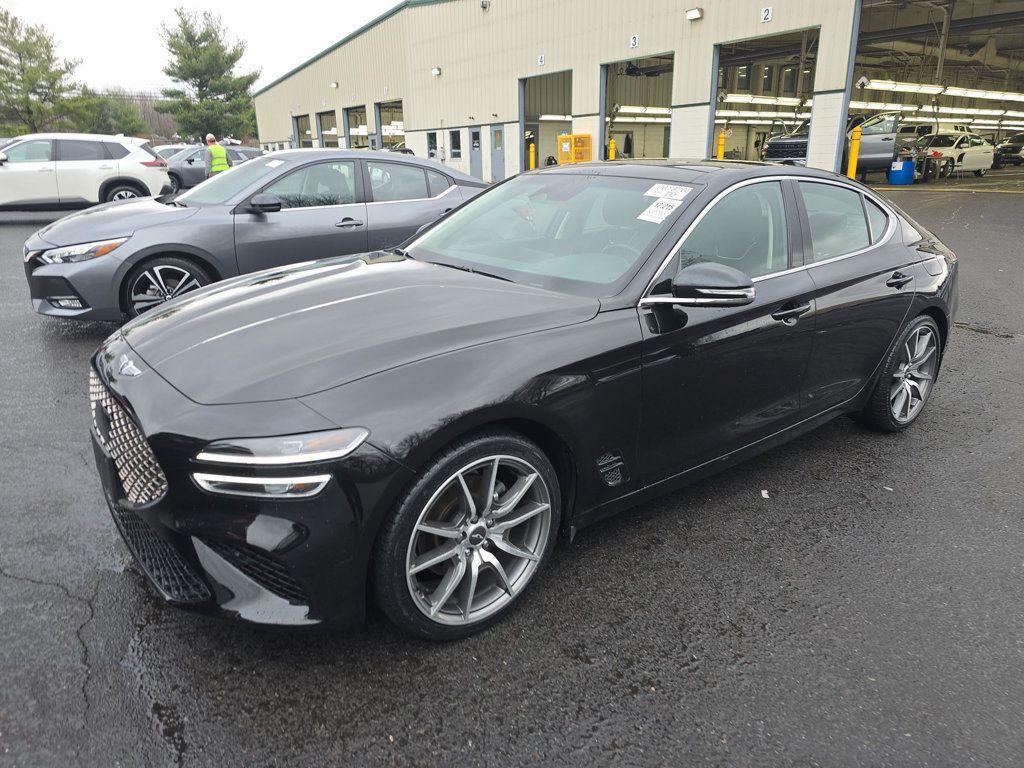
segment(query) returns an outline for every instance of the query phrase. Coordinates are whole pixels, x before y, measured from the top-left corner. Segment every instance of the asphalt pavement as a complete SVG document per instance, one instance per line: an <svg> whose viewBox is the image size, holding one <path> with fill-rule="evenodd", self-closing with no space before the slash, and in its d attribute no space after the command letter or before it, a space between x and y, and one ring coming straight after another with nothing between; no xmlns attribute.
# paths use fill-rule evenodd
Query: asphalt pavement
<svg viewBox="0 0 1024 768"><path fill-rule="evenodd" d="M1024 763L1024 527L1021 483L1024 448L1024 196L1009 194L913 190L890 195L960 254L962 306L937 388L919 423L899 436L871 434L844 418L733 470L582 532L572 544L564 541L534 589L509 619L474 639L441 646L411 641L374 616L364 629L343 635L270 632L187 615L159 606L136 571L105 508L88 441L87 357L114 327L56 322L35 316L28 303L20 244L45 218L0 213L0 464L0 766L524 766L970 766L1018 766Z"/></svg>

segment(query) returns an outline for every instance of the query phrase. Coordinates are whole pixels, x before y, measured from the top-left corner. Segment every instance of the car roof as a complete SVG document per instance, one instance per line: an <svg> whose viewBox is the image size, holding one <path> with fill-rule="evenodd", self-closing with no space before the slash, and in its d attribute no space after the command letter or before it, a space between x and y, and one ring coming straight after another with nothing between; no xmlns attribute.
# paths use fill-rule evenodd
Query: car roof
<svg viewBox="0 0 1024 768"><path fill-rule="evenodd" d="M835 179L840 176L832 172L799 166L765 162L730 160L696 160L667 158L659 159L602 161L567 165L545 167L531 173L586 173L611 176L628 176L655 180L714 186L730 184L739 180L764 176L792 175L797 177ZM840 177L845 181L850 181L845 177Z"/></svg>
<svg viewBox="0 0 1024 768"><path fill-rule="evenodd" d="M112 135L81 133L57 132L43 133L26 134L14 137L14 140L20 141L38 139L58 139L81 140L124 142L135 144L149 143L147 139L120 135Z"/></svg>
<svg viewBox="0 0 1024 768"><path fill-rule="evenodd" d="M364 159L382 162L391 162L413 164L435 169L458 180L469 182L480 186L481 180L434 160L418 157L414 155L377 150L369 150L306 148L274 151L266 153L261 157L304 162L334 159Z"/></svg>

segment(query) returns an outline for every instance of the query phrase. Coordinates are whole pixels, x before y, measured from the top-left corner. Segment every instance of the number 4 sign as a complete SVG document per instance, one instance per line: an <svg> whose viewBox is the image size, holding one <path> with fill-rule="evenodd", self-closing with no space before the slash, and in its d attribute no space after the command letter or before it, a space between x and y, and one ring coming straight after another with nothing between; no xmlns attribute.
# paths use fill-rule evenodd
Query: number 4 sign
<svg viewBox="0 0 1024 768"><path fill-rule="evenodd" d="M773 7L770 6L761 8L760 21L763 23L771 22L773 18Z"/></svg>

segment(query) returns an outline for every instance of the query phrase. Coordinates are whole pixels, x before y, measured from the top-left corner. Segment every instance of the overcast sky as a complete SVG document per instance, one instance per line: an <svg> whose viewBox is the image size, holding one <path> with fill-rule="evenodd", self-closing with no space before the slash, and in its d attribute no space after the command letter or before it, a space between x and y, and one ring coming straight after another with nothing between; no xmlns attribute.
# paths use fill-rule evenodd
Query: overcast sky
<svg viewBox="0 0 1024 768"><path fill-rule="evenodd" d="M166 62L166 52L160 37L160 25L174 18L174 3L118 0L0 0L0 4L28 23L44 25L54 37L59 55L81 60L76 76L79 82L97 88L116 86L131 90L157 90L169 83L161 71ZM187 0L179 4L194 10L208 9L220 14L232 35L247 43L246 53L240 63L241 71L262 70L256 87L271 81L395 5L399 0L342 0L330 3L241 2L202 4Z"/></svg>

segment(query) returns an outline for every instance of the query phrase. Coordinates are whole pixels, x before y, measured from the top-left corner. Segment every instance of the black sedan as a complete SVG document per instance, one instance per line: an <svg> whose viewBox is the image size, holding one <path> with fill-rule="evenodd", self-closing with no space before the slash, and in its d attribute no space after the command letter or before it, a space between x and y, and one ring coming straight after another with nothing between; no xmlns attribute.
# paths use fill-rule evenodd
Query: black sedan
<svg viewBox="0 0 1024 768"><path fill-rule="evenodd" d="M926 230L868 188L829 173L758 164L662 161L554 167L518 176L478 196L418 234L406 248L288 266L227 280L152 310L109 338L94 356L90 387L96 460L114 519L142 570L166 601L191 610L275 625L350 624L361 620L369 596L404 630L433 640L466 636L499 619L524 595L553 549L556 538L800 435L844 413L885 432L902 430L918 419L934 387L957 302L957 257Z"/></svg>

